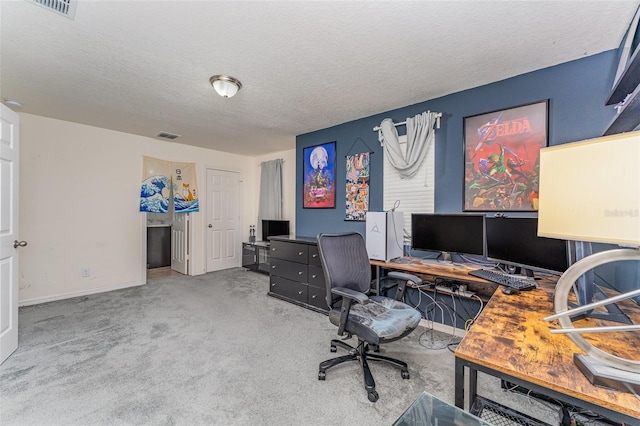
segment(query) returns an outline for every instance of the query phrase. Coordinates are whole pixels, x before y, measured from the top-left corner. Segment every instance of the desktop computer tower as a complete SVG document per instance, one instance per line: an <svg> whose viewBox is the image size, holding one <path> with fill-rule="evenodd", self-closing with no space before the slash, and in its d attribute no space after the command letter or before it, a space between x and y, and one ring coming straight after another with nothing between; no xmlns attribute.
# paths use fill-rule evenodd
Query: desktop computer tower
<svg viewBox="0 0 640 426"><path fill-rule="evenodd" d="M403 213L394 211L386 212L367 212L366 217L366 247L370 259L388 261L395 258L403 256Z"/></svg>

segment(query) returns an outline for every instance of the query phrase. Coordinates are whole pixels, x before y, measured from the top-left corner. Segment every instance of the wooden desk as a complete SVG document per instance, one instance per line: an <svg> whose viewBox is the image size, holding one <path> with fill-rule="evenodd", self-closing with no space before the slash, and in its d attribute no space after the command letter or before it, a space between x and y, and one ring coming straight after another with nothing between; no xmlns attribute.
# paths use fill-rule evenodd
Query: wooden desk
<svg viewBox="0 0 640 426"><path fill-rule="evenodd" d="M478 265L456 263L448 264L423 264L419 258L405 257L386 262L378 260L370 260L371 265L378 267L376 268L395 269L415 273L441 277L465 281L484 283L489 283L481 278L475 277L467 274L470 270L479 269Z"/></svg>
<svg viewBox="0 0 640 426"><path fill-rule="evenodd" d="M463 281L467 283L470 291L475 292L477 296L481 298L483 302L487 302L499 285L468 274L470 270L479 269L478 265L458 263L447 264L429 263L421 263L421 258L407 257L404 257L387 262L376 260L370 260L371 265L376 266L375 283L376 294L379 294L380 269L389 269L412 273L420 276L424 279L429 277L450 279L449 280Z"/></svg>
<svg viewBox="0 0 640 426"><path fill-rule="evenodd" d="M475 400L477 389L477 371L484 372L572 405L593 411L613 420L640 426L640 400L635 395L593 386L574 364L572 355L583 352L565 335L550 334L550 328L559 327L558 322L548 323L543 318L554 313L553 302L554 283L545 282L537 289L510 296L497 291L455 351L455 405L461 408L465 406L464 367L469 369L469 386L466 391L470 405ZM630 332L622 333L595 333L583 335L599 348L625 358L637 360L640 356L640 333ZM636 324L640 322L640 311L636 305L630 304L624 308ZM576 327L602 324L599 320L586 319L576 322Z"/></svg>

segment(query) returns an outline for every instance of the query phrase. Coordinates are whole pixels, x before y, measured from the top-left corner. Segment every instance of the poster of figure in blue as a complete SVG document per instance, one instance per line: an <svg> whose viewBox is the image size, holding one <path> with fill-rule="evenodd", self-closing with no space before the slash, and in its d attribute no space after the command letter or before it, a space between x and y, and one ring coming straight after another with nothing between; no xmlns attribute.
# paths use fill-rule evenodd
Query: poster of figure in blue
<svg viewBox="0 0 640 426"><path fill-rule="evenodd" d="M199 206L195 168L195 163L180 163L167 161L144 156L143 161L143 173L140 197L140 211L152 213L169 213L169 197L173 194L174 207L175 213L199 212Z"/></svg>
<svg viewBox="0 0 640 426"><path fill-rule="evenodd" d="M336 153L335 142L304 148L303 153L303 208L335 208L335 155Z"/></svg>
<svg viewBox="0 0 640 426"><path fill-rule="evenodd" d="M346 221L365 221L369 202L369 152L361 153L346 157Z"/></svg>

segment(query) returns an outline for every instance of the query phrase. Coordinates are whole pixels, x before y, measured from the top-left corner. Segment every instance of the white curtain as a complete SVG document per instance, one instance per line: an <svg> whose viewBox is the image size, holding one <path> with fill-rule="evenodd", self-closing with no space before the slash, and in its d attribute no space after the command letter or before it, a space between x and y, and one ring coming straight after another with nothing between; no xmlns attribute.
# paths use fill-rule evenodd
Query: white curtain
<svg viewBox="0 0 640 426"><path fill-rule="evenodd" d="M261 236L261 224L263 219L270 219L277 220L282 219L283 191L283 180L282 175L283 159L275 159L277 160L266 161L261 163L261 170L260 189L259 204L257 230L257 236Z"/></svg>
<svg viewBox="0 0 640 426"><path fill-rule="evenodd" d="M398 133L392 120L388 118L383 120L380 126L379 135L379 140L384 149L385 155L389 160L391 164L400 174L401 178L411 178L416 174L426 155L428 148L434 144L435 136L434 125L439 114L428 111L411 118L406 118L407 136L407 146L404 155L400 146Z"/></svg>

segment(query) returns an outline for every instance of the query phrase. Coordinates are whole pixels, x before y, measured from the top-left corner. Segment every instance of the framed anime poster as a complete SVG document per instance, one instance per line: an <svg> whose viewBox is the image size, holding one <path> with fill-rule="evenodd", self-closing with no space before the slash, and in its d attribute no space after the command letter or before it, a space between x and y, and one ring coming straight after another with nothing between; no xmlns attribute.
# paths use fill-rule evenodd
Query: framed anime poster
<svg viewBox="0 0 640 426"><path fill-rule="evenodd" d="M548 145L548 99L539 102L477 115L464 118L463 128L464 136L464 170L463 211L537 211L538 207L539 161L540 149Z"/></svg>
<svg viewBox="0 0 640 426"><path fill-rule="evenodd" d="M335 173L336 142L331 142L323 144L309 147L303 149L303 208L336 208Z"/></svg>

